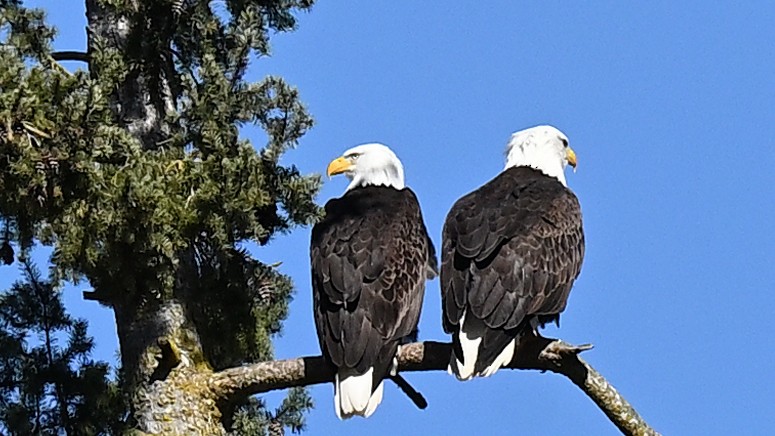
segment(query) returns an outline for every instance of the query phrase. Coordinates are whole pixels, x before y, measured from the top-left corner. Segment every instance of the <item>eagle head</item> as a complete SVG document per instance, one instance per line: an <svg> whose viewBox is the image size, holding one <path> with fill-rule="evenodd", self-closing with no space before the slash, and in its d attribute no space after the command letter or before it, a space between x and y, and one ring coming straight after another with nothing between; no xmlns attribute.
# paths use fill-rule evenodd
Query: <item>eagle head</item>
<svg viewBox="0 0 775 436"><path fill-rule="evenodd" d="M343 155L334 160L328 165L327 172L329 177L339 174L344 174L350 181L347 191L359 186L375 185L392 187L399 190L405 187L403 165L394 152L388 146L378 143L361 144L346 151Z"/></svg>
<svg viewBox="0 0 775 436"><path fill-rule="evenodd" d="M570 164L575 169L577 163L575 152L570 148L567 136L555 127L547 125L541 125L514 132L506 148L506 168L517 166L528 166L539 170L550 176L557 178L565 186L566 184L563 168Z"/></svg>

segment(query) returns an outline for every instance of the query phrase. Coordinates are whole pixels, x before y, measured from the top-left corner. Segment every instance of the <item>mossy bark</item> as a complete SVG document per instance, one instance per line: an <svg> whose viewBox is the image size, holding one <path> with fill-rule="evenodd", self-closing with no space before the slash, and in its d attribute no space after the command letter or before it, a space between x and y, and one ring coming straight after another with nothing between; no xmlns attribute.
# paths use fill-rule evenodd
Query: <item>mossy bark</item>
<svg viewBox="0 0 775 436"><path fill-rule="evenodd" d="M225 434L217 401L208 384L212 372L204 361L198 336L183 304L175 299L156 306L152 309L122 306L114 306L118 330L126 390L132 409L132 425L137 431L148 434L181 435L216 435Z"/></svg>

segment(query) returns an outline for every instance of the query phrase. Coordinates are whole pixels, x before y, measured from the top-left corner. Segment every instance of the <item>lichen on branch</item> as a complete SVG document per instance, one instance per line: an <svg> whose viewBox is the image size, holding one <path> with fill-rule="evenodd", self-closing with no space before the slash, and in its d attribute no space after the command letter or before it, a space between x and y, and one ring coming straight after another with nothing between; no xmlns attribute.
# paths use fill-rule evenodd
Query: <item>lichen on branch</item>
<svg viewBox="0 0 775 436"><path fill-rule="evenodd" d="M515 357L507 367L511 369L549 371L565 376L581 389L625 435L658 435L616 389L598 372L578 356L581 352L591 349L591 345L574 346L558 339L530 336L520 342L515 352ZM328 364L322 356L315 356L284 360L260 362L255 364L232 368L211 374L210 387L216 396L222 398L240 397L298 386L306 386L329 382L334 379L335 369ZM403 345L398 358L400 372L446 371L451 352L451 344L431 341Z"/></svg>

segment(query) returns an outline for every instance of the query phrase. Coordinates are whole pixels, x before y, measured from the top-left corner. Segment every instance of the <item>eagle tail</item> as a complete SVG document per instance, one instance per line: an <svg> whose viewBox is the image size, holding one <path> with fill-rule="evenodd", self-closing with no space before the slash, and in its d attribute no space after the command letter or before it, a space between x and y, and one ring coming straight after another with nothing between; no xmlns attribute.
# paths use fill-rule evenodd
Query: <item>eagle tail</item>
<svg viewBox="0 0 775 436"><path fill-rule="evenodd" d="M358 374L352 369L340 369L337 373L335 379L335 394L334 399L337 416L341 419L347 419L357 415L363 417L367 417L371 416L381 402L383 397L383 382L380 382L374 389L373 382L374 367L371 367L366 373Z"/></svg>
<svg viewBox="0 0 775 436"><path fill-rule="evenodd" d="M499 354L492 363L478 374L483 377L488 377L494 374L499 369L509 364L514 356L514 352L516 343L516 339L512 339L506 346Z"/></svg>
<svg viewBox="0 0 775 436"><path fill-rule="evenodd" d="M497 355L486 351L482 356L482 341L489 332L491 336L495 332L487 327L483 321L472 316L467 320L465 311L459 323L460 328L457 334L453 339L456 343L454 347L448 372L453 373L461 381L468 380L476 376L488 377L494 374L497 370L511 362L513 357L517 339L500 330L496 333L500 348ZM486 344L490 347L497 344ZM508 342L500 342L505 338Z"/></svg>
<svg viewBox="0 0 775 436"><path fill-rule="evenodd" d="M486 327L482 321L472 316L466 321L466 311L464 311L459 323L460 327L454 339L457 343L452 354L449 367L448 372L453 373L459 380L463 381L468 380L475 376L475 365L478 357L479 347L483 337Z"/></svg>

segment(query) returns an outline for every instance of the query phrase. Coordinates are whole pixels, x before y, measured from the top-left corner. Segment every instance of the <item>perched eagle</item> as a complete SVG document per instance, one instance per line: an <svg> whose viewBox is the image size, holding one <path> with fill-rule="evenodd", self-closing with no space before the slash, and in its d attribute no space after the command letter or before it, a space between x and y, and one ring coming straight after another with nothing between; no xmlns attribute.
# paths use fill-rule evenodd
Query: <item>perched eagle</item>
<svg viewBox="0 0 775 436"><path fill-rule="evenodd" d="M329 201L325 207L325 218L313 227L311 242L311 258L315 321L320 345L324 356L336 369L334 402L337 415L342 419L357 415L368 417L373 413L383 396L383 381L387 376L395 381L410 395L408 384L396 374L396 356L401 343L416 334L426 281L438 274L434 248L425 227L417 197L404 183L403 166L392 150L381 144L366 144L352 148L330 163L327 172L329 176L344 173L351 181L343 196ZM424 400L412 399L422 407Z"/></svg>
<svg viewBox="0 0 775 436"><path fill-rule="evenodd" d="M443 230L441 280L444 330L453 336L453 353L449 370L463 381L476 376L489 376L512 360L517 337L525 333L537 333L537 327L553 321L559 323L560 313L565 309L570 290L580 272L584 251L584 239L580 206L577 197L566 186L564 169L568 163L575 168L576 157L563 133L551 126L538 126L514 133L507 146L505 169L496 177L473 192L459 199L448 213Z"/></svg>

